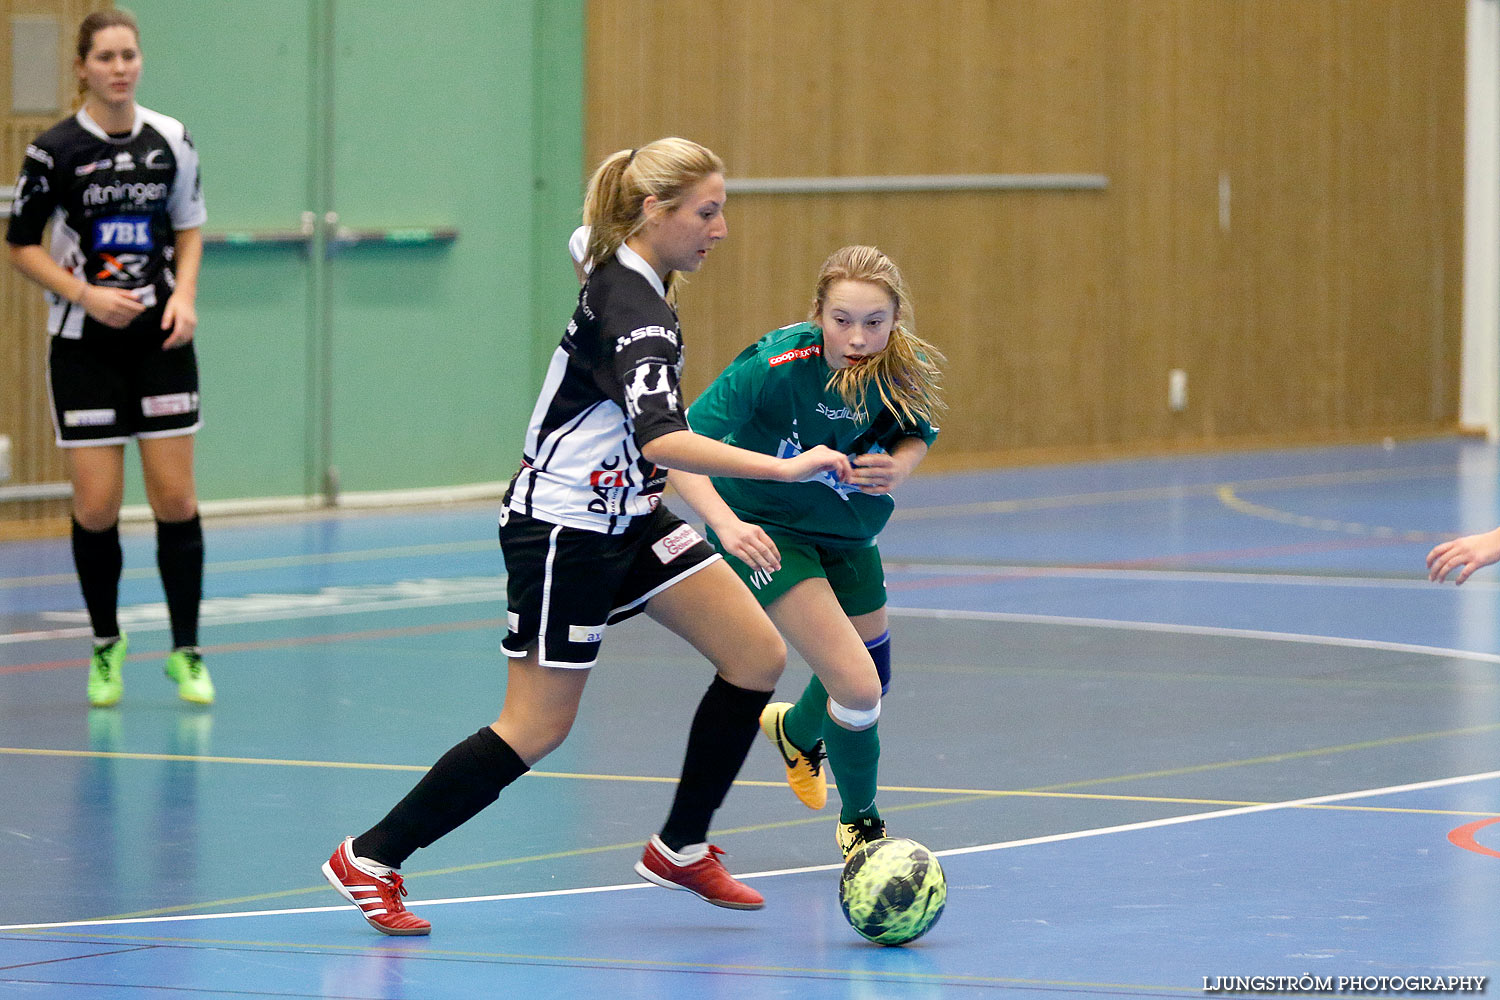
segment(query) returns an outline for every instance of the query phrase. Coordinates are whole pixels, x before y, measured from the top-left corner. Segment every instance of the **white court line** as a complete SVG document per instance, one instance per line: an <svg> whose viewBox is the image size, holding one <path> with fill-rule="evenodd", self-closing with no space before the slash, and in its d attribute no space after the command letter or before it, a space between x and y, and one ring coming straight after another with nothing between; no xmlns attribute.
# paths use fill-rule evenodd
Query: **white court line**
<svg viewBox="0 0 1500 1000"><path fill-rule="evenodd" d="M888 606L891 616L922 618L1041 624L1239 638L1387 651L1500 664L1500 654L1374 640L1209 626L1049 615ZM436 607L506 600L502 582L496 589L423 598L400 599L236 615L206 616L202 619L204 626L292 620L422 607ZM93 632L85 626L0 634L0 646L31 642L89 637ZM170 625L165 621L133 623L129 630L139 632L166 631Z"/></svg>
<svg viewBox="0 0 1500 1000"><path fill-rule="evenodd" d="M939 858L1063 842L1211 820L1452 786L1500 778L1500 770L1422 782L1212 811L1128 824L934 852ZM347 910L350 904L287 909L26 924L0 925L0 932L83 927L100 927L334 912ZM408 905L413 907L540 898L652 888L648 882L523 893L504 894L411 901ZM734 876L741 880L836 870L842 869L841 863L767 871Z"/></svg>
<svg viewBox="0 0 1500 1000"><path fill-rule="evenodd" d="M454 596L377 601L360 604L336 605L277 612L202 617L201 624L206 627L218 625L297 620L320 617L425 607L435 607L476 603L502 602L506 600L506 592L503 586L493 591L480 591ZM0 645L92 636L92 628L85 626L13 633L0 635ZM169 631L169 621L162 620L153 622L136 622L129 625L128 632Z"/></svg>
<svg viewBox="0 0 1500 1000"><path fill-rule="evenodd" d="M1042 624L1249 639L1410 653L1418 655L1469 660L1488 663L1500 663L1500 654L1374 640L1234 628L1034 614L894 607L886 609L891 616L938 619L989 621L1031 624Z"/></svg>
<svg viewBox="0 0 1500 1000"><path fill-rule="evenodd" d="M1020 579L1038 577L1073 579L1237 584L1318 587L1340 587L1427 591L1439 594L1438 586L1425 577L1393 577L1181 570L1170 569L1052 566L993 564L952 564L911 562L887 558L884 562L888 574L891 570L938 575L979 576L997 576ZM1463 589L1500 590L1500 583L1492 580L1469 580ZM1451 587L1444 593L1455 593Z"/></svg>

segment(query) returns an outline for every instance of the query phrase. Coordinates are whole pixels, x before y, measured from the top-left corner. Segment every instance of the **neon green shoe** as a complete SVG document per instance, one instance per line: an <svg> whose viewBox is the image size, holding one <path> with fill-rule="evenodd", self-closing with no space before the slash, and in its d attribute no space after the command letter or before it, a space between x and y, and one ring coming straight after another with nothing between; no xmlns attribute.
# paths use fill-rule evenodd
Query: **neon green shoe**
<svg viewBox="0 0 1500 1000"><path fill-rule="evenodd" d="M171 651L166 661L165 672L167 677L177 683L179 696L184 701L205 705L214 703L215 693L213 682L198 650L192 647L185 647Z"/></svg>
<svg viewBox="0 0 1500 1000"><path fill-rule="evenodd" d="M860 846L886 837L886 827L884 822L879 816L863 816L850 823L839 822L836 832L836 839L843 857L847 860L850 854Z"/></svg>
<svg viewBox="0 0 1500 1000"><path fill-rule="evenodd" d="M127 637L123 633L110 643L96 644L90 660L87 683L87 695L90 706L98 708L113 706L119 702L123 693L123 680L122 669L127 650Z"/></svg>

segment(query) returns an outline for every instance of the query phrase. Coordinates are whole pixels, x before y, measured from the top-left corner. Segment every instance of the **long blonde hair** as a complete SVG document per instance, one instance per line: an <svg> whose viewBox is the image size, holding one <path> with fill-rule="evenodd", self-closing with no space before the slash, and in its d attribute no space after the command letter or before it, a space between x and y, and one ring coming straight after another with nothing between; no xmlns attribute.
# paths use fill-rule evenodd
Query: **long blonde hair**
<svg viewBox="0 0 1500 1000"><path fill-rule="evenodd" d="M832 371L826 387L838 392L844 403L864 419L863 401L873 385L882 403L897 417L903 427L911 427L920 420L932 424L937 413L947 408L940 395L941 367L947 359L936 347L915 335L914 311L905 280L894 262L876 247L855 245L843 247L829 256L819 272L810 320L820 326L828 292L834 283L847 280L870 283L884 290L895 305L895 321L886 347L860 364Z"/></svg>
<svg viewBox="0 0 1500 1000"><path fill-rule="evenodd" d="M588 184L583 209L583 223L591 227L585 255L585 267L595 268L613 257L621 246L643 226L646 220L642 205L646 198L654 195L664 211L675 209L698 182L711 175L724 173L723 161L709 149L687 139L667 136L634 150L620 150L605 158L595 170ZM671 292L677 278L674 271L667 276L666 287Z"/></svg>

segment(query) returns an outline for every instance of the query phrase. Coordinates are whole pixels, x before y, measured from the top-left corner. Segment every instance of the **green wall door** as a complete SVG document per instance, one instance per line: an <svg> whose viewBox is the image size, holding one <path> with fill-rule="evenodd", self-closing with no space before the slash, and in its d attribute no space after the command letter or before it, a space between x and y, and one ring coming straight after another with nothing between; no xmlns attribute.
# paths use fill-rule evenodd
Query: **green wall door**
<svg viewBox="0 0 1500 1000"><path fill-rule="evenodd" d="M205 423L199 439L199 491L206 500L321 493L330 480L344 491L377 491L497 481L510 475L536 386L536 361L559 336L577 289L563 248L581 197L582 0L428 0L420 5L394 0L271 0L253 5L144 0L136 4L146 62L141 102L186 122L203 158L210 235L244 234L238 242L212 242L206 254L199 304ZM306 227L313 235L280 243L256 238Z"/></svg>

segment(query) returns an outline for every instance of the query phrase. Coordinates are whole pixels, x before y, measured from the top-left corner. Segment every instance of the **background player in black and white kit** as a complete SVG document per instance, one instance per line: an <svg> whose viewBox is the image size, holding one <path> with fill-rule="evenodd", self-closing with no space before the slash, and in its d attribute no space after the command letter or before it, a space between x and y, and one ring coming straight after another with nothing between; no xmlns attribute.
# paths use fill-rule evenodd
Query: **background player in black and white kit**
<svg viewBox="0 0 1500 1000"><path fill-rule="evenodd" d="M552 359L526 435L522 463L505 498L499 529L508 575L507 688L498 720L451 748L380 824L340 844L324 867L325 876L380 932L399 935L427 934L431 925L405 909L399 866L413 853L469 820L566 737L608 626L643 611L702 651L718 671L692 720L682 774L666 824L650 840L636 869L649 882L692 892L715 905L748 910L763 906L762 895L728 875L707 839L709 823L742 765L786 657L785 645L745 585L698 534L659 503L667 468L714 475L794 482L829 472L846 480L852 471L844 454L821 446L789 460L747 451L691 432L679 390L683 344L670 292L677 272L694 271L725 234L723 164L709 149L675 137L607 157L590 179L584 210L589 271L565 336Z"/></svg>
<svg viewBox="0 0 1500 1000"><path fill-rule="evenodd" d="M134 437L139 445L147 495L157 523L158 558L174 640L165 668L185 701L212 703L215 691L196 644L203 569L203 539L193 474L193 436L199 426L198 374L192 341L197 323L195 308L205 214L196 152L181 122L136 105L134 97L142 66L138 28L129 13L106 9L86 16L79 30L75 68L83 98L81 110L47 130L27 148L7 233L12 264L48 292L49 378L57 440L67 456L73 491L73 552L95 639L87 693L92 706L111 706L121 699L126 642L116 616L122 560L117 525L123 496L125 444ZM50 252L39 244L50 221Z"/></svg>

